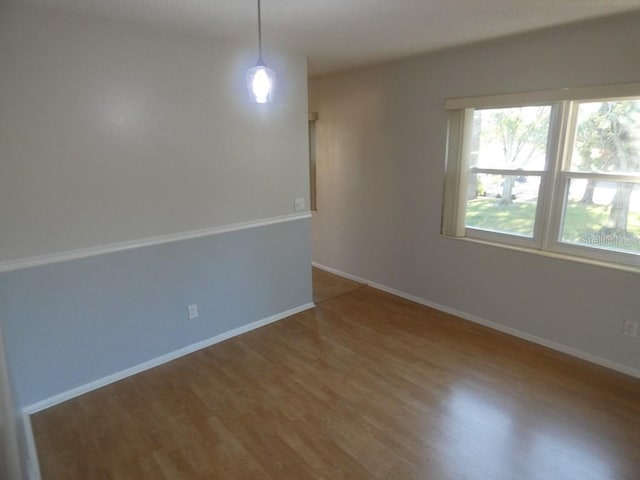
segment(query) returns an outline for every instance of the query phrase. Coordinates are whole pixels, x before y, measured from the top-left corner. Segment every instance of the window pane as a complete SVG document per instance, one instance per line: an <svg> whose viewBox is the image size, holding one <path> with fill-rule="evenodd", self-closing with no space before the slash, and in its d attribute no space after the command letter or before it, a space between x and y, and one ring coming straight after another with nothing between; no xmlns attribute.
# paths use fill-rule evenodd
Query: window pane
<svg viewBox="0 0 640 480"><path fill-rule="evenodd" d="M474 114L470 165L483 168L544 170L546 161L546 151L551 106L537 106L535 107L525 107L476 110Z"/></svg>
<svg viewBox="0 0 640 480"><path fill-rule="evenodd" d="M489 174L471 174L469 180L467 198L465 226L467 227L528 237L533 238L540 181L540 177L532 176L505 176Z"/></svg>
<svg viewBox="0 0 640 480"><path fill-rule="evenodd" d="M640 100L626 100L622 101L580 103L578 111L576 137L571 162L571 170L608 173L640 173Z"/></svg>
<svg viewBox="0 0 640 480"><path fill-rule="evenodd" d="M568 195L562 229L561 240L564 242L610 250L616 250L635 253L640 253L640 185L628 183L619 183L580 179L570 179Z"/></svg>

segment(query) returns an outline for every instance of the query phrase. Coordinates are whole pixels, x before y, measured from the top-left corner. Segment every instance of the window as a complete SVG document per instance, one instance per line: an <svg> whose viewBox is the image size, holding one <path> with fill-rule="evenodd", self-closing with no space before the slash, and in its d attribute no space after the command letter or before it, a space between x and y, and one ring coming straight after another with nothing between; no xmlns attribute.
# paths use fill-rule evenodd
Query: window
<svg viewBox="0 0 640 480"><path fill-rule="evenodd" d="M446 179L443 215L443 234L576 256L640 267L640 84L448 100L449 120Z"/></svg>

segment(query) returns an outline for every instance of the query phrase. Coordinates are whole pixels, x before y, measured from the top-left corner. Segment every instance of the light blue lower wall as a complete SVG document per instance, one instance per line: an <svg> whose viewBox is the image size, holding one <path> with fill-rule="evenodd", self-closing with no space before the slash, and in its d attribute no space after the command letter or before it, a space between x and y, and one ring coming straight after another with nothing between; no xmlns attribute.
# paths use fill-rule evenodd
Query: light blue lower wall
<svg viewBox="0 0 640 480"><path fill-rule="evenodd" d="M18 403L24 407L230 330L312 302L310 251L310 219L302 219L205 237L174 242L8 272L0 274L0 319ZM200 317L188 321L187 308L188 304L198 304Z"/></svg>

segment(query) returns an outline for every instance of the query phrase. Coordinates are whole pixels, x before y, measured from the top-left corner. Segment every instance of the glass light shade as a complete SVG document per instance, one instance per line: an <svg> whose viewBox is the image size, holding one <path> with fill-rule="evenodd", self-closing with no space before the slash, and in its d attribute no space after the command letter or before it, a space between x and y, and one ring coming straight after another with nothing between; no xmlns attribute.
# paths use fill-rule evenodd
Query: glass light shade
<svg viewBox="0 0 640 480"><path fill-rule="evenodd" d="M275 74L273 70L265 66L263 62L259 61L258 64L247 72L247 82L251 98L255 103L266 103L271 101L275 83Z"/></svg>

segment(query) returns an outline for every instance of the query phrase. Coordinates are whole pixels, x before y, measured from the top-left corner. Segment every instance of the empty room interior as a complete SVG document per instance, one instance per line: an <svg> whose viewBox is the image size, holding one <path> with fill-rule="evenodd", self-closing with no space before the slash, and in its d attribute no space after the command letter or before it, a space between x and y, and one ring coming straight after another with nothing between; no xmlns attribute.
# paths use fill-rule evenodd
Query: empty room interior
<svg viewBox="0 0 640 480"><path fill-rule="evenodd" d="M0 3L0 474L1 480L212 479L638 480L640 469L640 0L583 1L301 0L10 0Z"/></svg>

